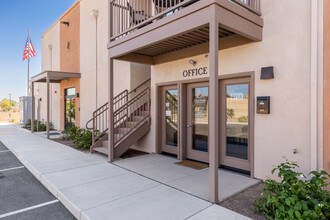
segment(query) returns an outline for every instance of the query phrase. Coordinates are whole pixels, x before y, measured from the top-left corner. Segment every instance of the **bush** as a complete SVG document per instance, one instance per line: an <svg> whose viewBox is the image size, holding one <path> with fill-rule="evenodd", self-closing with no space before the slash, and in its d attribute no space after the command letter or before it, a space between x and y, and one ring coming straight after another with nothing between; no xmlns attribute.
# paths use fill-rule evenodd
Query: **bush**
<svg viewBox="0 0 330 220"><path fill-rule="evenodd" d="M69 140L73 140L73 143L77 145L76 146L77 148L86 149L90 148L92 144L92 132L88 130L73 126L74 127L69 127L62 132L64 134L63 139Z"/></svg>
<svg viewBox="0 0 330 220"><path fill-rule="evenodd" d="M243 123L247 123L248 121L248 116L241 116L238 118L238 122Z"/></svg>
<svg viewBox="0 0 330 220"><path fill-rule="evenodd" d="M82 129L79 128L76 135L74 139L74 143L76 144L77 148L86 149L90 148L92 144L92 132L90 130Z"/></svg>
<svg viewBox="0 0 330 220"><path fill-rule="evenodd" d="M78 133L79 127L75 126L71 126L73 127L69 127L65 129L62 133L63 135L63 139L68 140L74 140L76 137Z"/></svg>
<svg viewBox="0 0 330 220"><path fill-rule="evenodd" d="M330 219L330 196L329 192L323 189L329 185L325 182L330 175L325 171L318 172L313 170L310 174L312 176L309 180L301 173L294 171L299 165L295 162L289 162L287 159L286 162L282 163L271 171L273 175L278 170L278 177L282 179L281 183L271 179L266 180L264 189L261 197L255 201L255 210L261 212L269 219Z"/></svg>
<svg viewBox="0 0 330 220"><path fill-rule="evenodd" d="M47 129L46 123L43 123L40 121L35 120L34 123L34 132L35 130L36 132L38 127L38 131L46 131ZM29 119L27 123L22 127L25 128L29 130L31 130L31 119ZM53 125L50 121L50 127L54 126Z"/></svg>

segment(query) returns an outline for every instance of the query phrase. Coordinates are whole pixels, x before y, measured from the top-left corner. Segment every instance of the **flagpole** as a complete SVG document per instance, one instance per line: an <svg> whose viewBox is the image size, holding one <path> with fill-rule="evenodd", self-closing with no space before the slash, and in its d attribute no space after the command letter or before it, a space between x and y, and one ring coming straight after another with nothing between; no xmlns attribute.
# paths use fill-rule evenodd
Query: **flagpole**
<svg viewBox="0 0 330 220"><path fill-rule="evenodd" d="M28 68L27 83L27 96L29 96L29 77L30 73L29 75L30 69L30 29L28 29Z"/></svg>

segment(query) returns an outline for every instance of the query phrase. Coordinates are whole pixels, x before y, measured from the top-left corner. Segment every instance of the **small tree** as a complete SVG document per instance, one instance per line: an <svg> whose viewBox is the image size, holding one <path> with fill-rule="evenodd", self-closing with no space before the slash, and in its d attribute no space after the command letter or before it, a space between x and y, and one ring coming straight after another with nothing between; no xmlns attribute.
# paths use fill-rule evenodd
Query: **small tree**
<svg viewBox="0 0 330 220"><path fill-rule="evenodd" d="M0 107L2 111L9 111L10 109L10 100L8 99L3 99L0 103ZM15 101L11 101L11 106L16 106L16 102Z"/></svg>

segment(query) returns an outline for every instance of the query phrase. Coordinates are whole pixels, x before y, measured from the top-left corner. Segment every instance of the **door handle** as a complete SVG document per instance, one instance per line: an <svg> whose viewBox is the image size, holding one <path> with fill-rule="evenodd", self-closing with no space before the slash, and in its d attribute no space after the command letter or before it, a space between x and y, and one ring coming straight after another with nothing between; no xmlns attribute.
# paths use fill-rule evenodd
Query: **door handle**
<svg viewBox="0 0 330 220"><path fill-rule="evenodd" d="M186 128L188 128L193 127L189 124L186 124Z"/></svg>

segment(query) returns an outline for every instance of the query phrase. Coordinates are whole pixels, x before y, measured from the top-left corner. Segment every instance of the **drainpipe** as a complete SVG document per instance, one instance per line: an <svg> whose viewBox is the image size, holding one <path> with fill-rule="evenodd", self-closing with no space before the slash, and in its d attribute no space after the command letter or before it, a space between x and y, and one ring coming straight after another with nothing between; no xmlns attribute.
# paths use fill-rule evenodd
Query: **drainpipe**
<svg viewBox="0 0 330 220"><path fill-rule="evenodd" d="M53 92L52 88L52 84L50 84L50 91L51 89L50 98L50 121L52 121L52 90ZM52 45L48 45L48 47L50 51L50 70L53 70L52 65Z"/></svg>
<svg viewBox="0 0 330 220"><path fill-rule="evenodd" d="M311 148L310 157L311 164L310 165L311 170L318 170L318 1L311 1L311 54L310 87L311 102L310 111L310 124L311 122L310 131L310 136L311 140L310 145Z"/></svg>
<svg viewBox="0 0 330 220"><path fill-rule="evenodd" d="M98 11L94 9L93 9L90 14L92 16L95 18L95 109L99 108L98 107L98 59L97 52L98 54L97 46L98 48L97 39L98 35L97 33L97 29Z"/></svg>

